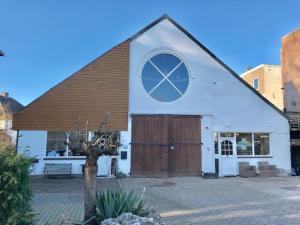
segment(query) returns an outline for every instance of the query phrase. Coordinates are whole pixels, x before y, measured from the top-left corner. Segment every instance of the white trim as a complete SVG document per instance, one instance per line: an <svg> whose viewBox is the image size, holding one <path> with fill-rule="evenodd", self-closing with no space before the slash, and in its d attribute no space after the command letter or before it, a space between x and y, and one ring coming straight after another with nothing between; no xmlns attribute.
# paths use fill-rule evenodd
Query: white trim
<svg viewBox="0 0 300 225"><path fill-rule="evenodd" d="M273 158L273 155L238 155L237 158Z"/></svg>
<svg viewBox="0 0 300 225"><path fill-rule="evenodd" d="M282 37L280 38L283 39L284 39L294 33L298 32L300 29L300 28L296 28L290 32L286 34Z"/></svg>
<svg viewBox="0 0 300 225"><path fill-rule="evenodd" d="M249 73L250 73L262 67L274 67L278 68L282 67L280 65L270 64L261 64L251 69L244 72L240 75L242 78Z"/></svg>
<svg viewBox="0 0 300 225"><path fill-rule="evenodd" d="M219 144L220 138L226 138L224 137L220 137L220 133L234 133L234 137L227 137L229 138L233 138L235 139L235 143L236 149L237 147L236 138L236 134L239 133L249 133L251 134L252 144L252 154L250 155L238 155L237 149L236 150L236 154L238 158L246 157L249 158L258 158L273 157L271 153L270 142L270 132L258 131L254 132L248 131L234 131L230 130L222 131L224 130L219 131L215 129L212 129L212 132L217 132L218 134L218 146ZM254 134L261 134L264 133L268 134L269 138L269 154L267 155L255 155L255 147L254 138ZM218 152L219 154L221 153L219 152ZM217 155L216 153L215 155Z"/></svg>
<svg viewBox="0 0 300 225"><path fill-rule="evenodd" d="M55 159L60 160L64 159L68 160L77 159L75 160L80 159L85 160L86 158L86 156L46 156L42 159L45 160L57 160Z"/></svg>

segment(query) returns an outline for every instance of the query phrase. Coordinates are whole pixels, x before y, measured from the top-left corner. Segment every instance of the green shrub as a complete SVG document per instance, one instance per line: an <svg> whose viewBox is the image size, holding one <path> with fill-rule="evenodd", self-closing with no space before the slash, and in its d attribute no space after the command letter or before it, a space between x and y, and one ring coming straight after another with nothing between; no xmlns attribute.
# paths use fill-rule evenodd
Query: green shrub
<svg viewBox="0 0 300 225"><path fill-rule="evenodd" d="M0 218L0 225L28 225L33 224L33 214L31 208L31 201L32 193L30 189L30 178L29 176L31 164L31 159L21 154L17 154L12 146L8 146L0 151Z"/></svg>
<svg viewBox="0 0 300 225"><path fill-rule="evenodd" d="M121 214L125 212L129 212L136 215L141 216L147 216L150 211L150 207L145 205L143 196L139 197L132 191L128 194L124 191L114 191L109 189L97 194L96 207L96 219L99 224L104 220L108 218L116 218Z"/></svg>

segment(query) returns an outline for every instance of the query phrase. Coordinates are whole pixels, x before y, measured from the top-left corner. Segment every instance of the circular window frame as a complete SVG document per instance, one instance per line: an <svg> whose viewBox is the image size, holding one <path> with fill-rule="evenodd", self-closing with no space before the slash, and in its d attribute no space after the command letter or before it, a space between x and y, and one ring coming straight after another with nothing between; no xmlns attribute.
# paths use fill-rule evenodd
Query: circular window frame
<svg viewBox="0 0 300 225"><path fill-rule="evenodd" d="M138 71L140 82L140 84L147 95L148 97L149 95L150 99L156 102L167 104L171 104L181 100L187 93L189 91L191 82L192 80L191 71L188 64L184 58L173 51L169 50L155 50L146 56L142 61L139 67L139 73ZM153 57L160 54L169 54L174 56L175 57L176 57L183 62L187 70L188 74L188 78L189 80L188 85L184 93L178 98L172 101L160 101L149 94L143 85L142 76L143 69L147 62Z"/></svg>

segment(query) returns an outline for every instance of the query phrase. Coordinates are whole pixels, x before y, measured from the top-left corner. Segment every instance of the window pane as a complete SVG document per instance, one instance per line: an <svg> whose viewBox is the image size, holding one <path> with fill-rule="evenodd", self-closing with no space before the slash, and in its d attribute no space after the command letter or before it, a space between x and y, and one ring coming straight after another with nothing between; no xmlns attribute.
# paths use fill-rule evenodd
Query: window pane
<svg viewBox="0 0 300 225"><path fill-rule="evenodd" d="M47 141L46 156L67 156L66 147L64 143L64 142L67 138L67 136L65 132L48 132L47 135Z"/></svg>
<svg viewBox="0 0 300 225"><path fill-rule="evenodd" d="M224 155L233 155L233 146L232 142L228 140L225 140L221 142L221 154Z"/></svg>
<svg viewBox="0 0 300 225"><path fill-rule="evenodd" d="M168 81L165 80L162 84L157 87L151 94L152 97L160 101L164 102L168 102L173 101L179 98L180 96L179 92L172 86L171 85Z"/></svg>
<svg viewBox="0 0 300 225"><path fill-rule="evenodd" d="M253 81L253 86L257 91L259 87L259 81L256 77Z"/></svg>
<svg viewBox="0 0 300 225"><path fill-rule="evenodd" d="M236 136L237 154L240 155L252 155L252 134L250 133L237 133Z"/></svg>
<svg viewBox="0 0 300 225"><path fill-rule="evenodd" d="M234 133L230 132L221 132L220 135L220 137L234 137Z"/></svg>
<svg viewBox="0 0 300 225"><path fill-rule="evenodd" d="M186 66L183 64L182 64L169 76L169 80L179 89L181 93L184 93L186 90L188 86L189 82L188 72Z"/></svg>
<svg viewBox="0 0 300 225"><path fill-rule="evenodd" d="M258 134L254 134L255 154L256 155L268 155L270 154L269 147L269 134L265 133L256 133Z"/></svg>
<svg viewBox="0 0 300 225"><path fill-rule="evenodd" d="M170 54L159 54L151 58L151 61L158 67L160 71L166 75L177 66L180 62L180 60L176 57Z"/></svg>
<svg viewBox="0 0 300 225"><path fill-rule="evenodd" d="M151 91L163 78L163 77L159 72L157 69L155 69L153 65L149 62L147 62L144 67L142 73L143 74L142 78L142 82L144 87L147 92Z"/></svg>

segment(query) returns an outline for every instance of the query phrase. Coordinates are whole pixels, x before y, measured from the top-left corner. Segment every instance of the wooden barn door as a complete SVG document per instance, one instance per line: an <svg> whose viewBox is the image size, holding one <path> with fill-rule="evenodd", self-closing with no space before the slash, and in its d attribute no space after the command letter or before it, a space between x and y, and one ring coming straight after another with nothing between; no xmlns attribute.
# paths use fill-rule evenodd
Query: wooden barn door
<svg viewBox="0 0 300 225"><path fill-rule="evenodd" d="M132 118L131 169L131 176L159 177L185 175L199 175L201 170L201 155L200 132L200 116L186 116L164 115L133 115Z"/></svg>
<svg viewBox="0 0 300 225"><path fill-rule="evenodd" d="M201 153L200 130L200 116L169 116L169 130L168 128L169 135L169 152L168 156L169 164L169 176L192 175L200 175L201 161Z"/></svg>
<svg viewBox="0 0 300 225"><path fill-rule="evenodd" d="M131 155L131 176L159 177L168 176L168 117L165 115L153 115L148 116L144 115L133 115L132 118L132 132Z"/></svg>

